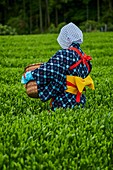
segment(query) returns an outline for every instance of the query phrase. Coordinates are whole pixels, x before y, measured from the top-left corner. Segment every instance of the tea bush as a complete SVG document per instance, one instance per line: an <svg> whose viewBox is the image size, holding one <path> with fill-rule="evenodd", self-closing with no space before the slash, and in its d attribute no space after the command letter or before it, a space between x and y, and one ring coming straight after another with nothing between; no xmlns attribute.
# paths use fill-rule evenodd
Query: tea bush
<svg viewBox="0 0 113 170"><path fill-rule="evenodd" d="M0 109L0 169L5 170L57 170L113 170L113 52L112 48L113 40L113 33L107 33L84 33L84 42L82 45L82 50L91 55L93 59L92 61L93 67L91 75L94 81L95 87L94 91L87 89L86 92L87 103L84 109L80 108L68 109L57 109L56 112L48 112L49 106L49 102L42 103L39 99L32 99L28 97L22 84L20 83L21 77L24 71L24 67L29 64L39 62L46 62L60 47L56 42L57 34L12 36L0 36L0 79L1 83L0 94L0 102L1 100Z"/></svg>

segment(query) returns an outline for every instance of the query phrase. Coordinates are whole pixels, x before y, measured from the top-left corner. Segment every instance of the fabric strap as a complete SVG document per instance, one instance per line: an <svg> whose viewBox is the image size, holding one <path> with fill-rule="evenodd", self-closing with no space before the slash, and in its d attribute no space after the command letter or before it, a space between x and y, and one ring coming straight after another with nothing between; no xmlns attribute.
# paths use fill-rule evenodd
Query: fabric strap
<svg viewBox="0 0 113 170"><path fill-rule="evenodd" d="M85 86L87 86L93 90L94 90L94 84L92 79L89 75L84 79L83 79L80 77L67 75L66 80L67 78L66 84L67 82L67 88L66 92L68 92L76 95L76 102L80 102L80 98L81 96L83 90L84 92Z"/></svg>
<svg viewBox="0 0 113 170"><path fill-rule="evenodd" d="M82 63L86 65L88 69L89 72L90 70L90 69L89 65L87 61L91 60L93 59L89 56L85 54L82 54L78 49L74 47L70 47L69 50L73 50L74 51L80 56L80 60L71 66L70 65L69 70L71 70L78 66L81 62Z"/></svg>

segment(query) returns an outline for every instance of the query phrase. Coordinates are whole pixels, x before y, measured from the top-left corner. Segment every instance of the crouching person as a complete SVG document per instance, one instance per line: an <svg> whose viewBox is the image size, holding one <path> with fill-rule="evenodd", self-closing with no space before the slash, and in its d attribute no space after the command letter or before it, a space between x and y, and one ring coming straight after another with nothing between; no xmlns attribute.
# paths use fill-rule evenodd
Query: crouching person
<svg viewBox="0 0 113 170"><path fill-rule="evenodd" d="M41 64L40 67L35 69L31 71L26 72L24 76L23 75L21 83L26 84L30 81L35 81L38 90L38 94L37 96L44 102L50 99L51 99L51 103L50 104L53 111L57 108L72 108L76 106L77 105L82 105L83 108L84 106L86 101L86 97L82 93L86 86L91 87L89 88L94 89L94 84L89 74L91 72L92 66L91 62L90 61L92 58L84 53L81 48L80 45L83 41L83 36L82 32L75 24L71 23L69 23L62 28L59 35L58 36L57 40L62 49L58 50L48 61L48 62Z"/></svg>

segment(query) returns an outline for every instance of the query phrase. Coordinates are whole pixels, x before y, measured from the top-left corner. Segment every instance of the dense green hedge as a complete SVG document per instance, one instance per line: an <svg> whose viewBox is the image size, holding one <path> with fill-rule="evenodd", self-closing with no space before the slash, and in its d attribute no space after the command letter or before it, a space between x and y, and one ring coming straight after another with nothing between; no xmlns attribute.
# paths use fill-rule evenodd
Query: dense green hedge
<svg viewBox="0 0 113 170"><path fill-rule="evenodd" d="M16 35L17 34L16 29L11 27L12 26L4 25L0 24L0 35Z"/></svg>
<svg viewBox="0 0 113 170"><path fill-rule="evenodd" d="M113 33L88 33L84 35L84 44L82 45L82 49L93 57L93 67L91 77L94 79L95 87L94 91L87 89L86 93L87 101L85 109L80 108L68 109L65 110L61 109L56 110L56 112L48 112L49 106L49 102L43 103L38 99L30 99L26 94L23 85L21 85L20 80L25 66L31 63L47 61L59 48L58 44L56 42L57 35L53 34L28 36L0 36L0 54L1 58L0 63L0 80L1 84L0 93L0 167L1 170L78 170L113 170L113 50L112 52L113 37Z"/></svg>

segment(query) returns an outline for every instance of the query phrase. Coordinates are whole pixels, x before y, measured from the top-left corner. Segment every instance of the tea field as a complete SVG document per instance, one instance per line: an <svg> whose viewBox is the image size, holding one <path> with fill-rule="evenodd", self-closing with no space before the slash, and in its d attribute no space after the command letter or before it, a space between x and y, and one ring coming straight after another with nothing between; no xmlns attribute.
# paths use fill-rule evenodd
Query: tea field
<svg viewBox="0 0 113 170"><path fill-rule="evenodd" d="M46 62L60 48L56 40L58 34L53 34L13 36L0 36L0 169L3 170L113 170L113 32L94 32L92 33L84 33L84 43L81 45L84 52L92 56L93 60L92 61L93 68L91 74L94 81L95 87L94 91L87 89L86 92L87 103L84 109L80 108L68 109L65 110L59 109L54 112L48 112L49 106L49 102L42 103L39 99L32 99L27 96L24 88L21 82L21 77L24 71L24 67L31 63L42 62Z"/></svg>

